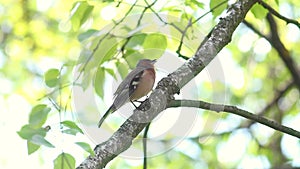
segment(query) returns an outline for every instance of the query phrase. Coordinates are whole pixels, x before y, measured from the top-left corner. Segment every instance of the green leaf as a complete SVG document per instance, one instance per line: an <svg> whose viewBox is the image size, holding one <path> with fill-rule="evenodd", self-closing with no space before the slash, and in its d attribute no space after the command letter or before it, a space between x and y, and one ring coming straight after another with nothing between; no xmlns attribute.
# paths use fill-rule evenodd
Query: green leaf
<svg viewBox="0 0 300 169"><path fill-rule="evenodd" d="M266 16L268 11L264 9L261 5L257 4L253 4L255 5L251 8L251 11L257 19L264 19Z"/></svg>
<svg viewBox="0 0 300 169"><path fill-rule="evenodd" d="M164 7L160 10L163 11L173 12L174 14L174 12L178 13L182 13L183 11L183 9L179 6L166 6L168 7Z"/></svg>
<svg viewBox="0 0 300 169"><path fill-rule="evenodd" d="M82 90L86 90L89 86L91 84L92 76L93 78L92 73L88 72L89 71L84 71L83 78L80 84L80 86L84 89Z"/></svg>
<svg viewBox="0 0 300 169"><path fill-rule="evenodd" d="M143 58L154 59L161 57L165 51L167 47L167 40L166 36L161 34L154 33L149 35L145 38L143 45L144 50L143 57Z"/></svg>
<svg viewBox="0 0 300 169"><path fill-rule="evenodd" d="M117 77L114 70L113 69L105 68L105 71L109 73L114 79L117 79Z"/></svg>
<svg viewBox="0 0 300 169"><path fill-rule="evenodd" d="M105 77L104 68L99 67L96 73L95 79L94 82L95 92L96 90L97 95L101 97L102 99L104 95L104 91L103 89Z"/></svg>
<svg viewBox="0 0 300 169"><path fill-rule="evenodd" d="M72 9L71 22L74 30L76 31L80 28L82 24L84 24L87 19L93 10L94 7L90 5L85 1L79 1L74 4Z"/></svg>
<svg viewBox="0 0 300 169"><path fill-rule="evenodd" d="M128 42L125 47L125 49L133 49L137 47L138 46L142 46L146 37L147 37L147 34L143 33L140 34L132 36Z"/></svg>
<svg viewBox="0 0 300 169"><path fill-rule="evenodd" d="M145 37L145 39L143 45L144 49L153 49L151 48L158 49L163 49L163 50L167 48L167 40L166 36L161 34L156 33L152 33L154 34L151 34Z"/></svg>
<svg viewBox="0 0 300 169"><path fill-rule="evenodd" d="M90 145L84 142L78 142L74 143L76 144L82 148L87 152L91 154L89 155L95 156L95 154L91 147L90 146Z"/></svg>
<svg viewBox="0 0 300 169"><path fill-rule="evenodd" d="M185 5L187 5L194 9L199 9L199 8L203 9L204 7L204 3L200 2L199 2L196 0L185 0Z"/></svg>
<svg viewBox="0 0 300 169"><path fill-rule="evenodd" d="M153 34L140 34L133 37L130 40L126 46L127 51L125 57L130 69L134 69L136 65L139 60L144 58L153 59L159 58L165 51L167 47L167 39L164 35L156 33L151 33ZM138 46L143 49L141 54L139 50ZM126 74L127 76L127 71Z"/></svg>
<svg viewBox="0 0 300 169"><path fill-rule="evenodd" d="M42 126L45 122L47 119L48 114L50 111L52 109L43 104L39 104L41 105L37 105L34 107L32 109L29 116L29 124L37 128L42 127Z"/></svg>
<svg viewBox="0 0 300 169"><path fill-rule="evenodd" d="M102 0L102 2L114 2L114 0Z"/></svg>
<svg viewBox="0 0 300 169"><path fill-rule="evenodd" d="M103 54L105 54L101 60L100 64L108 60L109 60L118 53L118 45L116 41L112 41L114 42L110 45L112 46L109 46L109 50L105 53ZM114 43L116 44L113 44Z"/></svg>
<svg viewBox="0 0 300 169"><path fill-rule="evenodd" d="M78 35L78 40L81 42L89 38L97 32L99 32L97 31L99 30L91 29L87 31Z"/></svg>
<svg viewBox="0 0 300 169"><path fill-rule="evenodd" d="M77 130L73 129L66 129L61 132L71 135L75 135L74 136L79 132Z"/></svg>
<svg viewBox="0 0 300 169"><path fill-rule="evenodd" d="M83 133L83 131L79 128L77 124L71 121L64 121L60 123L62 124L62 125L77 132L78 133L84 134Z"/></svg>
<svg viewBox="0 0 300 169"><path fill-rule="evenodd" d="M226 9L227 5L223 4L222 5L220 4L224 2L223 1L217 0L211 0L210 3L210 9L213 9L212 14L215 19L217 17ZM218 8L215 8L216 7Z"/></svg>
<svg viewBox="0 0 300 169"><path fill-rule="evenodd" d="M190 2L194 4L199 8L204 9L204 3L200 2L197 0L189 0L192 1Z"/></svg>
<svg viewBox="0 0 300 169"><path fill-rule="evenodd" d="M102 64L104 62L111 59L117 52L118 54L118 50L117 50L119 42L118 43L117 38L105 38L104 40L100 40L103 38L101 35L100 37L93 40L92 45L90 48L92 50L96 50L94 54L93 55L92 62L88 64L91 68L95 68ZM101 41L101 43L99 47L98 45L100 41ZM94 48L98 47L97 48L97 49Z"/></svg>
<svg viewBox="0 0 300 169"><path fill-rule="evenodd" d="M79 57L77 61L77 64L81 64L81 65L78 71L83 71L83 66L85 66L85 64L88 60L90 56L91 58L92 52L92 51L87 49L83 49L81 52Z"/></svg>
<svg viewBox="0 0 300 169"><path fill-rule="evenodd" d="M127 49L125 54L124 57L127 62L130 69L131 69L135 68L136 64L138 61L138 60L143 58L143 54L139 51L135 49Z"/></svg>
<svg viewBox="0 0 300 169"><path fill-rule="evenodd" d="M105 38L104 35L100 35L97 37L92 38L90 39L92 40L88 41L89 45L89 49L84 49L81 53L79 57L79 62L77 63L82 63L79 69L79 71L83 71L85 76L91 74L91 71L96 71L101 64L115 56L115 55L118 51L118 45L119 43L116 38ZM90 84L90 82L94 79L87 79L89 80L84 83Z"/></svg>
<svg viewBox="0 0 300 169"><path fill-rule="evenodd" d="M39 135L44 136L46 135L46 130L42 128L37 128L39 129L32 127L34 126L28 125L24 125L21 129L21 130L17 132L20 137L24 139L29 140L35 135Z"/></svg>
<svg viewBox="0 0 300 169"><path fill-rule="evenodd" d="M59 76L60 74L58 69L49 69L45 74L44 76L45 82L48 87L54 87L58 84Z"/></svg>
<svg viewBox="0 0 300 169"><path fill-rule="evenodd" d="M29 141L27 141L27 145L28 155L32 154L33 153L39 149L40 147L40 145L35 144Z"/></svg>
<svg viewBox="0 0 300 169"><path fill-rule="evenodd" d="M42 145L52 148L53 148L55 147L42 136L40 135L35 135L30 139L30 143L31 142L37 145Z"/></svg>
<svg viewBox="0 0 300 169"><path fill-rule="evenodd" d="M75 158L71 155L67 153L64 153L64 152L60 154L54 161L54 169L74 169L75 167Z"/></svg>
<svg viewBox="0 0 300 169"><path fill-rule="evenodd" d="M150 53L147 51L142 52L144 53L136 52L135 52L126 57L125 59L127 62L130 69L134 69L139 60L145 58L145 57L148 58L145 53ZM152 49L148 51L151 51L151 56L154 56L156 52L155 52L156 50L154 49ZM149 59L151 59L150 57Z"/></svg>
<svg viewBox="0 0 300 169"><path fill-rule="evenodd" d="M118 70L118 71L120 74L122 79L123 79L127 76L129 68L127 64L123 62L118 61L116 64L116 66Z"/></svg>

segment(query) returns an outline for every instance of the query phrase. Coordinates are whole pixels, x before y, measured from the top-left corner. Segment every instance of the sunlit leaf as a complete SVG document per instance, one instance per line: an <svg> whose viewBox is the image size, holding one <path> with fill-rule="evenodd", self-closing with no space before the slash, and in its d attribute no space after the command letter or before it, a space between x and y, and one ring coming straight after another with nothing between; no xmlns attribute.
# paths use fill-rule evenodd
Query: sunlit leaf
<svg viewBox="0 0 300 169"><path fill-rule="evenodd" d="M99 30L91 29L87 31L78 35L78 40L81 42L89 38L97 32L99 32L97 31Z"/></svg>
<svg viewBox="0 0 300 169"><path fill-rule="evenodd" d="M35 144L29 141L27 141L27 147L28 155L32 154L33 153L39 149L40 147L40 145Z"/></svg>
<svg viewBox="0 0 300 169"><path fill-rule="evenodd" d="M75 167L75 158L71 155L67 153L64 153L64 152L60 154L54 161L54 169L74 169Z"/></svg>
<svg viewBox="0 0 300 169"><path fill-rule="evenodd" d="M31 142L38 145L42 145L52 148L53 148L55 147L42 136L40 135L35 135L30 139L30 143Z"/></svg>
<svg viewBox="0 0 300 169"><path fill-rule="evenodd" d="M165 51L167 47L167 40L166 36L161 34L154 33L146 36L144 36L144 35L138 38L136 42L143 41L142 46L139 47L142 48L140 52L139 50L129 55L126 55L126 58L125 58L128 64L131 69L135 68L136 65L139 60L144 58L153 59L160 58ZM131 43L132 45L135 43Z"/></svg>
<svg viewBox="0 0 300 169"><path fill-rule="evenodd" d="M79 58L77 60L77 64L81 64L81 65L78 71L83 71L84 67L85 65L86 67L86 63L89 59L90 56L91 58L92 52L92 51L87 49L83 49L80 54Z"/></svg>
<svg viewBox="0 0 300 169"><path fill-rule="evenodd" d="M99 69L97 70L94 82L95 82L94 84L95 90L98 96L100 96L102 99L104 95L104 87L103 89L105 79L105 75L104 68L99 67Z"/></svg>
<svg viewBox="0 0 300 169"><path fill-rule="evenodd" d="M127 54L125 59L128 64L128 65L130 69L134 69L139 60L145 58L145 57L144 53L141 53L137 51L135 51L129 55L128 56ZM153 50L152 51L154 54Z"/></svg>
<svg viewBox="0 0 300 169"><path fill-rule="evenodd" d="M257 4L256 4L251 8L250 12L251 11L257 19L261 19L265 18L268 12L268 11L264 9L261 5Z"/></svg>
<svg viewBox="0 0 300 169"><path fill-rule="evenodd" d="M89 63L87 70L90 69L95 68L102 64L104 62L110 59L118 52L117 48L119 43L116 38L106 38L105 40L101 40L102 38L101 36L100 38L96 38L93 42L91 48L93 50L95 50L95 52L91 61L91 63ZM100 45L97 44L101 43L100 44Z"/></svg>
<svg viewBox="0 0 300 169"><path fill-rule="evenodd" d="M164 49L162 50L166 49L167 45L167 40L166 36L161 34L155 33L148 35L145 37L143 45L144 49L153 49L151 48L158 49Z"/></svg>
<svg viewBox="0 0 300 169"><path fill-rule="evenodd" d="M137 46L142 46L147 35L148 34L143 34L145 33L141 34L140 34L132 36L128 42L125 47L125 49L133 49L139 47Z"/></svg>
<svg viewBox="0 0 300 169"><path fill-rule="evenodd" d="M44 124L47 119L48 114L50 111L52 109L43 104L39 104L41 105L37 105L34 107L32 109L29 116L29 124L38 128L39 127L40 127Z"/></svg>
<svg viewBox="0 0 300 169"><path fill-rule="evenodd" d="M84 90L86 90L90 85L92 81L92 77L93 77L91 72L85 71L84 71L80 85L83 89Z"/></svg>
<svg viewBox="0 0 300 169"><path fill-rule="evenodd" d="M71 121L64 121L60 123L63 125L63 126L73 130L73 131L77 131L75 132L79 133L83 134L83 132L80 128L75 122Z"/></svg>
<svg viewBox="0 0 300 169"><path fill-rule="evenodd" d="M114 79L118 79L117 78L115 71L113 69L105 68L105 71L109 73Z"/></svg>
<svg viewBox="0 0 300 169"><path fill-rule="evenodd" d="M54 87L58 84L59 76L60 74L58 69L49 69L45 74L44 76L45 82L48 87Z"/></svg>
<svg viewBox="0 0 300 169"><path fill-rule="evenodd" d="M123 62L120 62L120 61L116 63L116 68L117 66L118 71L120 74L122 79L123 79L127 76L129 68L127 64Z"/></svg>
<svg viewBox="0 0 300 169"><path fill-rule="evenodd" d="M39 128L37 129L30 125L24 125L21 129L21 130L17 132L20 137L24 139L29 140L35 135L39 135L44 136L46 135L46 130L42 128Z"/></svg>
<svg viewBox="0 0 300 169"><path fill-rule="evenodd" d="M196 6L202 9L204 8L204 3L200 2L197 0L190 0L193 4L198 5Z"/></svg>
<svg viewBox="0 0 300 169"><path fill-rule="evenodd" d="M117 45L116 41L113 42L116 44L111 44L110 48L109 49L102 58L99 64L100 64L108 60L109 60L115 56L118 52L118 43Z"/></svg>
<svg viewBox="0 0 300 169"><path fill-rule="evenodd" d="M93 10L94 7L90 5L85 1L79 1L74 4L72 11L71 20L73 28L75 31L79 29L84 22L85 24L85 20L86 21Z"/></svg>
<svg viewBox="0 0 300 169"><path fill-rule="evenodd" d="M185 0L185 5L187 5L193 8L194 9L199 9L199 8L203 9L204 7L204 3L200 2L197 0Z"/></svg>
<svg viewBox="0 0 300 169"><path fill-rule="evenodd" d="M63 132L63 133L71 135L74 135L75 136L78 132L79 134L78 130L74 129L66 129L61 131Z"/></svg>
<svg viewBox="0 0 300 169"><path fill-rule="evenodd" d="M84 142L77 142L74 144L76 144L82 148L87 152L91 154L93 157L95 155L94 152L90 146L90 145Z"/></svg>
<svg viewBox="0 0 300 169"><path fill-rule="evenodd" d="M216 0L211 0L210 3L210 9L213 9L212 13L215 19L217 17L226 9L227 5L226 4L228 3L222 4L224 1Z"/></svg>

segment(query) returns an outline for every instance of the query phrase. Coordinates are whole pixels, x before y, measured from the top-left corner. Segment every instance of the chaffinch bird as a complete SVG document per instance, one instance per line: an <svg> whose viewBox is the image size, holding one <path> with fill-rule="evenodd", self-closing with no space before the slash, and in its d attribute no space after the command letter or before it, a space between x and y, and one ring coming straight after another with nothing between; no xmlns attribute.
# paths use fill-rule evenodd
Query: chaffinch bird
<svg viewBox="0 0 300 169"><path fill-rule="evenodd" d="M147 95L152 89L155 81L155 71L154 64L157 60L142 59L137 63L136 68L129 73L126 77L120 84L114 94L114 98L115 98L113 103L100 120L98 124L99 129L101 125L107 117L110 114L114 112L126 103L130 101L131 102L136 101L142 97Z"/></svg>

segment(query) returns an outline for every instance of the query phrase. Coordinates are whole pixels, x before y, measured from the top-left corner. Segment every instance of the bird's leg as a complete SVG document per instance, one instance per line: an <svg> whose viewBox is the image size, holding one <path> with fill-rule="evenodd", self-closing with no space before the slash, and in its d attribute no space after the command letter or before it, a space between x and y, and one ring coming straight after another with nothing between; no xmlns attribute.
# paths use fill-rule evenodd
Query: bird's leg
<svg viewBox="0 0 300 169"><path fill-rule="evenodd" d="M133 102L143 103L145 101L150 97L147 95L146 94L146 99L142 101L137 100L133 100Z"/></svg>
<svg viewBox="0 0 300 169"><path fill-rule="evenodd" d="M130 102L133 104L132 102L135 102L142 103L148 99L150 97L147 95L145 100L142 101L138 100L133 100Z"/></svg>
<svg viewBox="0 0 300 169"><path fill-rule="evenodd" d="M134 101L130 100L130 101L134 106L136 109L140 109L133 103L136 102L136 100Z"/></svg>
<svg viewBox="0 0 300 169"><path fill-rule="evenodd" d="M145 101L134 100L131 102L136 102L141 103Z"/></svg>
<svg viewBox="0 0 300 169"><path fill-rule="evenodd" d="M138 100L130 100L130 101L134 106L136 109L141 110L133 103L136 102L137 102L141 104L146 101L149 97L150 96L146 95L146 99L142 101Z"/></svg>

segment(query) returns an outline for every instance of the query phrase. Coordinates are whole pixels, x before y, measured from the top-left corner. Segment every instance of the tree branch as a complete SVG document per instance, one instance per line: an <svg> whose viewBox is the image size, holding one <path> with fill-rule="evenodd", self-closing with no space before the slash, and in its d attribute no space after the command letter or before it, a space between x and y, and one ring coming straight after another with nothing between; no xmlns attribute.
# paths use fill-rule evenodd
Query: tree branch
<svg viewBox="0 0 300 169"><path fill-rule="evenodd" d="M172 100L168 105L168 107L192 107L215 111L218 112L226 112L238 115L257 122L259 123L267 126L274 129L298 138L300 138L300 132L293 129L280 124L272 120L271 120L259 115L251 113L245 110L238 108L235 106L218 104L214 104L202 101L188 100Z"/></svg>
<svg viewBox="0 0 300 169"><path fill-rule="evenodd" d="M125 121L119 129L106 141L96 146L95 150L95 156L90 156L79 165L78 169L99 169L105 167L107 163L119 154L130 147L134 138L145 128L147 124L166 108L166 106L174 97L173 95L179 92L182 87L197 75L214 59L218 52L230 42L233 32L244 18L246 14L256 1L254 0L239 0L228 9L227 14L215 27L210 36L202 46L197 50L195 55L179 68L175 71L164 78L159 82L156 88L151 94L147 100L140 105L139 110L136 109L131 117Z"/></svg>
<svg viewBox="0 0 300 169"><path fill-rule="evenodd" d="M291 23L295 25L299 28L300 28L300 23L296 20L290 19L284 16L279 13L269 5L265 2L261 0L258 0L258 3L261 5L271 13L278 18L284 21L288 24L289 23Z"/></svg>
<svg viewBox="0 0 300 169"><path fill-rule="evenodd" d="M269 23L271 32L271 41L269 41L272 45L277 51L278 52L280 57L283 61L290 72L295 82L300 92L300 76L299 71L296 66L294 61L291 56L289 52L281 41L279 37L278 32L277 25L274 19L270 13L267 14L267 19Z"/></svg>
<svg viewBox="0 0 300 169"><path fill-rule="evenodd" d="M267 40L268 41L270 41L270 38L269 37L265 35L257 29L250 23L246 20L244 20L243 23L244 24L249 28L255 33L261 37Z"/></svg>

